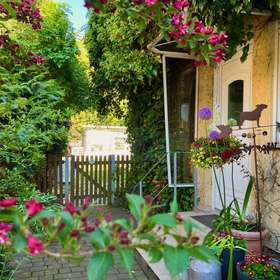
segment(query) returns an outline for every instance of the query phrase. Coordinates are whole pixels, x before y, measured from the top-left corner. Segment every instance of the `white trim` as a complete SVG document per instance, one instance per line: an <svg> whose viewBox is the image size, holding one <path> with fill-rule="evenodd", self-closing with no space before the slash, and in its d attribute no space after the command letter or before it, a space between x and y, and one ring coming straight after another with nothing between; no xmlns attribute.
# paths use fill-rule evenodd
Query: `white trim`
<svg viewBox="0 0 280 280"><path fill-rule="evenodd" d="M167 81L166 64L166 58L190 59L186 56L180 56L182 55L175 56L179 53L172 53L172 55L165 55L167 54L162 55L163 78L164 96L164 103L165 125L165 131L166 145L167 163L168 183L170 187L174 186L172 179L171 163L170 150L169 128L168 103ZM194 137L196 137L197 133L197 122L198 90L198 71L196 67L196 88L195 99L196 97L195 104L195 126ZM186 187L194 186L196 181L195 176L195 171L193 175L194 179L194 183L192 184L181 184L179 187L185 186Z"/></svg>
<svg viewBox="0 0 280 280"><path fill-rule="evenodd" d="M164 109L165 125L165 129L166 145L167 165L168 181L169 187L172 183L171 165L170 156L170 148L169 133L169 129L168 110L168 105L167 86L167 82L166 63L166 57L164 54L162 57L163 76L163 80L164 98Z"/></svg>

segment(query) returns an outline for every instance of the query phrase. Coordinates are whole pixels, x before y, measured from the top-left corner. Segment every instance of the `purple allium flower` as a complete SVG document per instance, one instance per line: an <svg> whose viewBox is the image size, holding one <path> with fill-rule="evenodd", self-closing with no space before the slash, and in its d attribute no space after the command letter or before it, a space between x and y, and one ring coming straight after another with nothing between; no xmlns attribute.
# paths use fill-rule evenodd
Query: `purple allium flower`
<svg viewBox="0 0 280 280"><path fill-rule="evenodd" d="M209 138L212 140L216 140L220 138L220 133L218 131L214 130L212 130L209 134Z"/></svg>
<svg viewBox="0 0 280 280"><path fill-rule="evenodd" d="M212 118L212 112L210 108L206 107L202 108L201 108L198 113L200 119L204 120L208 120Z"/></svg>

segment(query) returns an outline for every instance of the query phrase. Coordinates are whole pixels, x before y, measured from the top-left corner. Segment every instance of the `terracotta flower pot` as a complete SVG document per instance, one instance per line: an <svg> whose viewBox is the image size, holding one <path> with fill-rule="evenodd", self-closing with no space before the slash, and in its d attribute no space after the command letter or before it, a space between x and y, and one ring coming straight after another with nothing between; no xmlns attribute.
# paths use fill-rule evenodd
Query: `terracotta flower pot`
<svg viewBox="0 0 280 280"><path fill-rule="evenodd" d="M245 231L241 231L233 229L232 231L232 235L236 238L242 240L246 240L247 242L248 248L247 248L249 252L253 255L260 255L262 250L261 251L260 240L260 233L256 231L251 231L247 232ZM267 229L263 229L262 232L261 237L262 235L262 241L265 241L268 237L268 235L269 233Z"/></svg>

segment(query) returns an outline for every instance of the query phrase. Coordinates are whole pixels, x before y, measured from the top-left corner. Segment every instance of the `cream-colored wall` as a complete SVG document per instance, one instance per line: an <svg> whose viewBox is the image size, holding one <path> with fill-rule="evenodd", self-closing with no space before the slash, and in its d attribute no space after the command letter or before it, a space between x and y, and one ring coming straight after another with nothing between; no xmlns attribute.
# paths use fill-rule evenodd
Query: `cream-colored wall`
<svg viewBox="0 0 280 280"><path fill-rule="evenodd" d="M275 43L276 41L276 36L277 32L276 27L276 22L270 20L266 17L254 17L254 30L255 34L253 44L253 64L252 87L252 106L263 103L268 105L268 109L264 110L262 115L261 122L262 125L267 125L272 124L273 120L274 108L275 104L273 104L275 92L274 87L274 82L276 81L275 72L275 64L277 63ZM269 137L259 137L258 142L269 142L272 138L272 133L271 129L268 129Z"/></svg>
<svg viewBox="0 0 280 280"><path fill-rule="evenodd" d="M275 92L275 64L277 60L276 57L276 22L266 17L253 16L253 21L255 35L253 41L252 89L252 104L253 108L257 104L265 103L269 106L263 113L261 120L261 124L271 124L274 120L273 116L275 108L273 108L274 104L273 104ZM207 67L202 67L198 69L198 108L207 106L213 109L214 69ZM205 210L213 208L213 197L211 171L207 170L198 170L198 180L199 208ZM198 137L205 135L205 124L198 120ZM272 131L268 129L269 134L266 138L262 137L257 139L259 143L264 142L272 141Z"/></svg>
<svg viewBox="0 0 280 280"><path fill-rule="evenodd" d="M209 67L202 67L198 69L198 109L204 107L209 107L213 109L213 96L214 74L214 69ZM212 209L212 187L211 170L206 170L198 169L197 177L198 185L198 190L199 202L198 207L202 210L208 210ZM206 130L206 125L204 121L198 120L197 137L205 136Z"/></svg>

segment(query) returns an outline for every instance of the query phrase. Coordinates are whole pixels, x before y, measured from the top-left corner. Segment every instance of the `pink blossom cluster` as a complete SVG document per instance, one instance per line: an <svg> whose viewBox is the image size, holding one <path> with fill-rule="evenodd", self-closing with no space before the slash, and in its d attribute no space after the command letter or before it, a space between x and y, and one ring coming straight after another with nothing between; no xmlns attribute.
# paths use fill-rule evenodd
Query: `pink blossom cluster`
<svg viewBox="0 0 280 280"><path fill-rule="evenodd" d="M13 226L14 225L3 222L0 222L0 244L5 244L10 242L10 240L8 236L8 233L12 230Z"/></svg>
<svg viewBox="0 0 280 280"><path fill-rule="evenodd" d="M44 57L31 51L29 51L28 54L29 58L28 65L30 66L36 64L36 65L40 65L44 63L45 61Z"/></svg>
<svg viewBox="0 0 280 280"><path fill-rule="evenodd" d="M131 5L140 5L139 14L147 20L147 23L151 23L152 19L158 20L160 25L165 25L167 21L171 23L168 27L168 34L171 39L175 39L180 46L189 54L193 54L196 58L194 62L194 67L212 64L219 64L225 57L225 51L227 47L227 35L224 33L219 33L214 30L214 28L207 26L195 16L194 12L190 6L189 0L134 0ZM85 8L92 9L96 12L100 12L101 11L95 8L90 0L85 0ZM161 14L156 16L156 12L158 5L162 5L160 7ZM100 4L107 4L107 0L100 0Z"/></svg>
<svg viewBox="0 0 280 280"><path fill-rule="evenodd" d="M27 238L27 244L28 250L32 256L34 256L38 254L45 249L42 241L37 238L30 233L27 233L26 240ZM35 199L33 199L27 202L26 202L25 206L27 213L28 217L30 218L34 216L43 210L43 206ZM13 226L14 225L3 222L0 221L0 243L3 244L8 244L10 241L8 234L13 228ZM15 205L16 205L17 200L14 198L6 198L8 199L0 200L0 208L9 208Z"/></svg>
<svg viewBox="0 0 280 280"><path fill-rule="evenodd" d="M34 0L22 0L18 1L12 0L7 3L11 6L10 7L14 9L18 20L24 22L29 23L32 25L33 29L40 29L41 27L42 18L39 9L35 7ZM10 16L7 10L0 3L0 14L6 18L9 18Z"/></svg>

